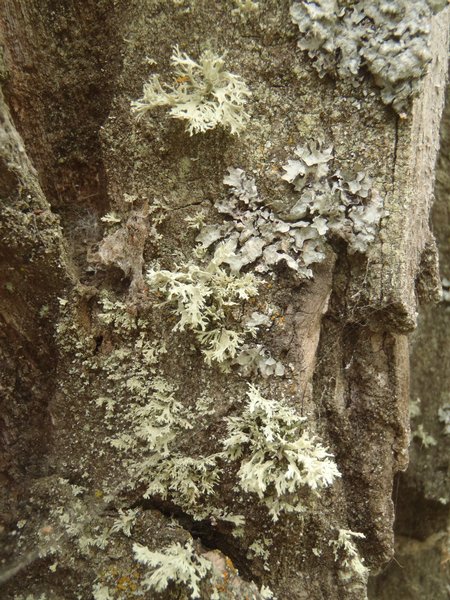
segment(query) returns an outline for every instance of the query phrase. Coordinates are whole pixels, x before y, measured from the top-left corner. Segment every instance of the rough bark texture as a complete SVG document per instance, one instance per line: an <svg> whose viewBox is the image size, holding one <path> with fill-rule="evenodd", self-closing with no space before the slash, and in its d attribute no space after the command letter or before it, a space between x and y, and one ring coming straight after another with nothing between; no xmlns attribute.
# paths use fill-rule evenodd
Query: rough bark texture
<svg viewBox="0 0 450 600"><path fill-rule="evenodd" d="M429 226L438 135L444 93L448 40L448 8L434 18L432 37L433 61L409 116L402 119L382 104L370 79L360 85L319 78L306 57L296 49L298 33L290 21L288 1L268 0L256 17L231 10L227 2L97 1L70 2L3 0L2 27L4 56L0 162L1 220L0 350L2 362L2 436L0 509L3 569L2 597L92 598L93 589L107 588L112 599L136 596L146 569L133 560L133 541L155 550L194 537L198 553L209 554L216 575L202 586L202 598L258 598L261 585L268 585L279 599L366 598L366 582L346 571L330 545L341 528L365 534L355 542L367 566L376 574L393 556L393 482L396 472L406 469L409 439L409 335L416 325L417 299L435 299L439 286L435 245ZM133 402L130 374L147 382L160 375L177 388L177 400L191 409L192 433L181 441L183 454L197 456L219 452L225 416L239 413L248 386L244 377L207 366L189 333L172 332L173 314L142 286L134 286L137 272L98 264L98 244L109 233L101 216L115 210L124 219L122 249L144 267L156 260L166 269L191 259L196 234L183 221L203 208L212 215L212 202L225 193L222 180L229 166L243 167L256 177L261 196L280 210L292 201L292 193L278 175L297 144L321 136L332 144L341 164L350 169L360 166L374 179L388 214L368 255L348 255L343 243L330 244L326 260L314 269L314 279L300 282L281 266L256 299L259 310L271 305L275 319L261 340L288 368L285 377L254 380L266 397L285 398L329 447L343 476L317 497L305 493L305 511L272 521L256 496L235 493L236 469L226 465L216 494L199 502L246 517L241 538L226 519L197 520L171 496L142 498L146 485L138 484L123 457L107 440L126 428L127 406ZM217 129L189 137L183 125L160 110L138 123L130 112L130 101L139 97L149 70L148 57L157 61L157 72L167 72L174 43L196 58L205 47L227 54L228 69L242 76L252 90L251 123L239 138ZM437 335L428 342L429 320L446 325L447 311L441 304L439 314L423 309L412 362L431 372ZM400 485L420 490L425 512L445 494L443 481L418 480L421 462L431 456L413 445L416 467ZM414 369L414 394L421 398L424 415L436 410L431 391L444 389L434 373L432 386ZM137 510L131 536L110 530L121 508ZM196 414L194 400L206 392L215 410ZM173 583L161 598L189 598L185 587ZM431 549L430 537L443 529L441 521L416 535ZM142 349L148 339L160 348L154 365ZM109 415L98 398L120 399ZM105 316L105 293L116 306L109 321ZM440 203L434 213L442 232L444 219ZM442 437L434 412L430 432ZM134 209L126 208L126 195L136 197ZM124 356L120 366L112 361L119 350ZM258 555L251 546L256 542L264 551Z"/></svg>
<svg viewBox="0 0 450 600"><path fill-rule="evenodd" d="M445 293L442 301L436 305L420 304L418 326L411 339L411 400L421 411L411 419L412 440L408 471L399 475L395 487L396 513L396 549L395 558L373 583L372 597L378 599L403 598L407 599L432 598L438 600L448 598L449 556L449 504L450 500L449 477L449 433L444 420L445 408L449 403L449 320L448 297ZM450 98L447 90L446 104L441 126L441 146L436 172L435 201L432 212L432 225L439 251L440 271L445 285L450 271L449 222L450 190ZM420 434L421 430L427 435L424 439Z"/></svg>

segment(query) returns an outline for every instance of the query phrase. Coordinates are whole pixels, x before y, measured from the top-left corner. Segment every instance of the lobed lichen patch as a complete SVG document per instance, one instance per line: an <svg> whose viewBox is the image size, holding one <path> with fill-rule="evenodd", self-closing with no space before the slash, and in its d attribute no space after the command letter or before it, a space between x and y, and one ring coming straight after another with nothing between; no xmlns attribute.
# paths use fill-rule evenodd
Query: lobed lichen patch
<svg viewBox="0 0 450 600"><path fill-rule="evenodd" d="M260 198L254 178L247 175L243 169L231 167L222 182L231 189L228 198L216 201L215 207L225 218L221 225L204 225L203 220L195 225L201 230L196 239L204 251L215 246L219 240L226 241L229 253L223 260L234 274L251 265L256 273L269 274L280 263L284 264L297 275L299 280L313 277L313 266L326 259L326 243L340 238L347 243L349 254L368 252L378 233L381 219L388 214L383 208L383 199L364 171L353 172L340 169L334 156L332 146L327 147L313 141L304 145L298 145L294 152L296 157L283 166L284 174L280 177L293 185L295 192L293 203L277 214L270 206L270 200L265 201Z"/></svg>
<svg viewBox="0 0 450 600"><path fill-rule="evenodd" d="M411 99L418 94L422 80L431 57L429 42L431 16L446 6L445 0L376 0L362 0L352 3L335 0L299 0L291 5L291 16L301 32L298 44L301 49L307 51L320 75L332 74L359 81L363 66L371 73L377 86L381 88L381 96L384 103L392 105L395 110L401 114L408 110Z"/></svg>

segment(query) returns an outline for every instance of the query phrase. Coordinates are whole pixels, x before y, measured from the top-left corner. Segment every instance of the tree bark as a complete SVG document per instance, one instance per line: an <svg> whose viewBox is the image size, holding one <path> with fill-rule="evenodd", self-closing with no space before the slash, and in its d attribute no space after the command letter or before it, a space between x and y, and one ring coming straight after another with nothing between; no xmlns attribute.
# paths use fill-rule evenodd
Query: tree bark
<svg viewBox="0 0 450 600"><path fill-rule="evenodd" d="M1 28L3 48L0 151L1 229L0 349L2 360L2 490L0 496L3 598L129 598L142 592L148 568L136 562L132 544L142 544L154 551L193 539L195 552L212 563L212 577L201 584L201 598L262 598L267 585L278 599L367 598L366 578L345 568L345 554L334 545L341 529L365 535L354 539L356 550L373 575L380 571L393 555L394 474L407 468L409 439L409 338L417 323L418 302L436 301L440 288L435 241L429 223L447 69L449 9L433 17L430 37L432 60L410 112L401 118L382 102L369 76L361 83L318 76L307 55L297 49L298 29L290 22L288 1L267 0L257 12L241 12L232 3L104 0L65 3L3 0ZM282 214L295 195L279 175L296 146L318 138L333 146L338 167L370 176L386 210L378 235L366 254L350 254L342 240L328 242L325 261L313 266L314 278L300 281L287 267L278 266L261 284L254 308L270 316L271 323L260 339L285 369L283 377L247 375L207 365L193 334L173 331L175 315L140 279L148 267L170 269L194 261L195 232L185 222L202 211L218 222L214 204L227 194L222 182L229 167L241 168L255 177L263 203ZM129 412L140 392L132 385L147 385L144 396L160 377L171 385L182 410L190 410L190 428L175 450L190 458L221 452L226 418L241 414L250 382L265 396L286 402L293 414L300 414L333 456L342 477L317 495L303 491L304 512L283 515L274 523L258 495L236 492L236 467L222 460L222 474L212 494L199 498L197 508L210 510L212 517L199 519L171 490L144 498L146 486L111 440L130 432ZM252 119L239 137L218 128L191 136L161 108L138 122L130 110L150 72L170 77L170 56L175 45L196 59L206 48L226 55L227 69L241 76L253 93L247 105ZM120 221L119 256L105 264L98 255L113 228L101 218L113 212ZM165 592L144 591L147 598L190 598L187 586L173 580ZM131 532L115 527L126 510L134 511ZM244 515L242 530L213 511ZM413 360L422 364L418 333ZM207 411L198 410L199 397L210 403ZM414 388L422 399L427 394L413 378ZM438 501L436 489L425 491L424 496Z"/></svg>
<svg viewBox="0 0 450 600"><path fill-rule="evenodd" d="M444 294L439 304L421 303L419 308L418 327L411 337L411 401L416 409L411 418L412 438L408 471L398 475L395 485L396 514L395 533L396 538L395 557L373 582L373 597L381 600L394 597L413 599L427 597L444 600L448 594L448 544L449 498L448 403L449 324L448 300L449 244L448 238L450 189L449 173L450 109L449 94L447 89L445 109L441 126L441 142L436 171L435 200L432 210L432 225L439 252L439 265L443 280Z"/></svg>

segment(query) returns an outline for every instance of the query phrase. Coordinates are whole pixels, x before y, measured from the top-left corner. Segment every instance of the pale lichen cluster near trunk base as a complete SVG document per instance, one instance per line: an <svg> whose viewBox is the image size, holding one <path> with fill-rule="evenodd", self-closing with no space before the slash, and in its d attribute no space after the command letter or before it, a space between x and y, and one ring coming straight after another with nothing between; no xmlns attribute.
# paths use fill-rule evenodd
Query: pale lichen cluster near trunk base
<svg viewBox="0 0 450 600"><path fill-rule="evenodd" d="M296 158L285 165L283 178L293 185L296 202L282 218L262 204L254 181L242 169L230 168L223 181L230 191L214 207L229 218L219 225L204 224L205 215L190 217L190 224L201 229L190 261L171 270L157 268L156 261L142 280L143 250L140 232L149 230L150 211L138 208L135 201L127 203L129 215L115 213L105 217L112 232L108 233L93 261L104 268L116 263L131 280L129 302L120 301L110 292L101 292L96 313L97 324L114 344L106 353L92 353L87 339L71 340L86 371L84 389L95 376L97 396L92 401L92 410L101 409L108 433L107 442L117 451L117 463L128 475L114 491L104 482L106 497L143 488L143 499L158 498L177 506L193 519L227 523L235 537L243 535L247 523L244 514L234 512L219 495L222 476L234 472L235 490L242 502L252 495L274 522L287 513L307 514L310 500L320 501L320 493L341 477L334 459L317 435L310 432L306 417L300 416L287 398L267 398L259 386L271 376L283 377L288 366L276 360L258 339L259 331L270 325L272 308L254 311L251 302L275 275L270 268L283 261L298 280L314 276L308 256L315 251L313 263L322 260L327 231L339 232L351 251L365 251L374 238L383 212L380 201L365 173L344 177L340 171L328 172L333 156L332 149L313 145L296 147ZM165 366L167 354L181 352L186 363L192 351L192 338L197 343L207 367L240 374L249 384L245 401L233 397L228 408L233 414L222 416L208 387L198 399L188 398ZM179 552L174 560L163 574L165 562L158 567L146 549L147 565L156 569L145 581L156 590L189 567ZM214 452L192 454L189 441L207 427L221 430L221 435L212 437ZM64 347L68 332L80 333L72 324L74 316L64 300L59 334ZM197 592L196 576L188 582L183 574L177 581L190 587L193 598ZM73 366L73 375L80 374L80 365ZM134 239L138 246L128 251Z"/></svg>
<svg viewBox="0 0 450 600"><path fill-rule="evenodd" d="M316 434L310 431L307 418L299 415L287 397L268 398L261 390L262 383L273 376L283 378L289 366L276 359L258 338L261 330L271 325L272 308L266 302L256 311L251 302L276 274L270 270L283 260L299 281L314 275L308 262L308 273L291 263L304 264L308 241L324 249L328 230L341 228L349 247L365 227L365 249L374 238L383 210L368 178L362 173L344 178L339 171L328 173L333 150L312 145L296 148L296 158L285 165L283 178L293 185L296 202L283 218L264 206L254 182L242 169L230 168L223 181L229 190L215 208L229 219L215 226L219 235L213 235L214 226L204 224L205 214L192 217L189 221L201 230L190 261L171 270L157 268L157 260L142 278L144 236L153 227L159 241L157 229L165 220L157 210L156 224L149 224L154 215L136 200L125 203L121 213L110 213L105 220L110 228L92 261L100 268L119 267L131 281L128 300L120 300L111 292L100 292L92 324L109 341L103 352L96 352L89 336L83 337L76 325L76 304L61 301L62 318L58 329L62 350L77 355L70 377L78 377L79 392L93 397L89 410L103 414L108 444L115 449L117 460L110 479L101 485L105 499L140 489L144 499L169 502L195 520L226 523L235 537L243 536L246 525L245 510L236 513L219 493L222 478L233 473L235 490L234 506L244 508L247 498L253 497L275 523L285 514L307 514L310 502L320 502L320 494L341 477L333 457ZM224 414L217 407L207 381L202 395L192 399L167 370L167 357L175 351L187 362L196 355L193 341L199 346L206 367L240 374L248 382L246 398L232 397ZM145 581L157 591L178 572L189 573L189 566L180 554L170 563L171 552L167 551L168 560L150 571ZM211 437L208 452L192 453L191 441L207 427L222 432ZM111 532L130 535L132 523L123 507ZM176 582L190 586L193 598L197 592L195 576L188 582L183 574ZM108 536L98 531L92 543L108 545ZM117 468L128 474L117 486ZM104 585L98 581L94 592L100 599ZM247 253L253 241L259 252ZM71 533L86 526L80 520ZM351 216L360 214L358 229ZM266 540L264 554L270 552L270 540Z"/></svg>
<svg viewBox="0 0 450 600"><path fill-rule="evenodd" d="M56 563L61 553L86 558L94 548L111 549L117 542L117 534L130 541L137 540L132 529L141 511L120 508L116 520L107 528L98 526L99 512L121 494L143 488L143 498L166 500L199 522L205 519L228 524L235 536L241 536L246 519L241 515L232 513L221 500L217 488L224 470L229 470L229 465L244 466L246 461L258 459L257 449L249 449L230 418L218 417L213 398L206 393L189 406L178 400L180 389L163 376L162 358L168 353L164 345L149 332L149 315L138 319L123 302L109 300L106 296L99 300L97 319L114 335L116 348L100 354L93 353L89 336L83 337L73 323L74 312L69 302L61 301L63 316L58 331L63 349L77 355L71 376L79 375L78 392L92 394L94 388L102 394L92 398L88 413L102 413L107 434L107 442L114 450L118 459L111 466L111 479L99 483L98 498L83 500L84 487L64 486L74 494L61 499L61 506L51 512L48 521L52 533L41 546L41 556L55 555ZM177 544L163 549L158 555L168 559L158 567L159 579L149 568L148 577L139 576L134 592L151 587L156 593L172 582L190 587L192 598L198 597L197 581L190 562L208 564L203 583L211 589L211 597L220 598L219 589L228 590L232 598L240 598L244 584L236 575L227 575L225 588L211 566L218 558L216 554L206 559L191 547L190 560L183 551L175 552L181 546ZM193 455L188 441L212 422L223 421L225 431L229 422L230 432L223 440L217 440L217 453ZM105 576L100 576L93 589L94 598L123 598L118 590L111 586ZM322 449L310 438L310 449L304 446L303 453L298 452L297 469L307 476L307 462ZM274 484L268 478L276 473L283 479L282 466L274 454L272 471L267 475L267 503ZM246 594L255 600L271 597L267 588L259 589L250 582ZM317 482L316 486L328 485L336 471L332 465L328 482ZM328 454L322 448L323 456L317 455L317 460L328 461ZM250 391L261 402L266 402L255 389ZM300 428L304 419L290 415ZM110 451L100 448L96 451L100 457ZM142 554L135 554L137 562L142 562ZM280 511L274 507L274 519ZM273 401L266 404L273 410ZM241 491L248 491L243 483Z"/></svg>
<svg viewBox="0 0 450 600"><path fill-rule="evenodd" d="M92 324L108 341L100 353L75 325L76 305L61 301L62 316L59 329L62 350L76 353L71 375L78 378L79 391L93 397L89 410L103 414L107 444L117 452L110 480L102 482L102 495L110 501L122 493L140 492L145 500L170 503L194 520L226 524L235 538L243 535L246 527L245 507L251 499L274 523L287 513L304 515L341 476L333 456L284 394L268 398L261 386L272 377L283 378L290 367L274 356L259 338L261 331L271 327L276 308L266 302L254 309L261 290L269 286L283 264L298 283L314 277L313 265L324 261L328 246L338 240L345 241L349 253L367 253L385 214L380 196L364 171L342 171L331 145L309 141L297 147L280 174L280 182L293 202L284 212L277 212L258 193L256 181L241 168L229 167L213 211L190 216L187 223L198 232L191 258L169 270L160 268L158 259L146 263L144 253L149 234L156 248L162 239L159 229L168 215L164 203L157 203L150 211L148 203L128 194L122 207L102 218L109 230L89 260L96 269L119 268L130 281L128 300L119 300L112 291L97 292ZM145 100L133 106L139 113L164 104L185 106L173 116L189 120L189 133L228 123L220 103L205 104L206 90L217 99L217 90L237 78L216 73L197 81L197 71L205 71L211 57L204 56L199 65L177 54L188 71L170 92L164 92L155 78ZM165 590L171 581L188 588L192 598L200 597L199 581L212 586L211 564L191 543L171 545L155 552L134 540L134 558L150 570L135 589ZM219 409L206 379L204 393L195 399L182 387L167 367L172 353L183 357L184 364L197 361L199 348L207 369L237 374L241 378L240 397L232 397L224 411ZM109 535L122 533L128 540L137 514L120 507L118 518L108 532L97 531L92 543L107 548ZM342 559L343 568L365 582L366 571L356 566L356 549L349 540L343 551L352 557ZM214 431L206 453L201 448L193 455L191 440L207 429ZM119 598L100 577L94 587L95 598ZM220 492L223 477L234 479L233 509ZM249 548L249 556L261 556L261 541L255 538ZM83 518L74 525L69 525L70 539L86 527ZM272 597L265 587L253 590L255 599ZM271 540L266 538L262 549L266 565ZM118 486L117 469L128 473ZM55 528L64 515L54 514ZM216 588L211 597L222 598ZM81 297L92 292L81 290Z"/></svg>

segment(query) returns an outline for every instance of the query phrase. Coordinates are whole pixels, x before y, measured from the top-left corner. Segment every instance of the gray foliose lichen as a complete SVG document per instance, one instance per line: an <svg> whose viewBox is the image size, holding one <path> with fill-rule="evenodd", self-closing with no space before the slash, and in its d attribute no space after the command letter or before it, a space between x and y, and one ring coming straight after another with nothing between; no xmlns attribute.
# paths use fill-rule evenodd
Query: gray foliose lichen
<svg viewBox="0 0 450 600"><path fill-rule="evenodd" d="M358 79L362 67L366 68L373 76L376 84L381 88L381 96L384 103L389 104L400 114L406 110L412 97L417 93L431 55L429 44L431 16L447 6L447 0L363 0L354 2L331 0L300 0L291 5L291 17L300 29L301 35L298 44L301 49L307 51L320 75L331 74L344 78Z"/></svg>

